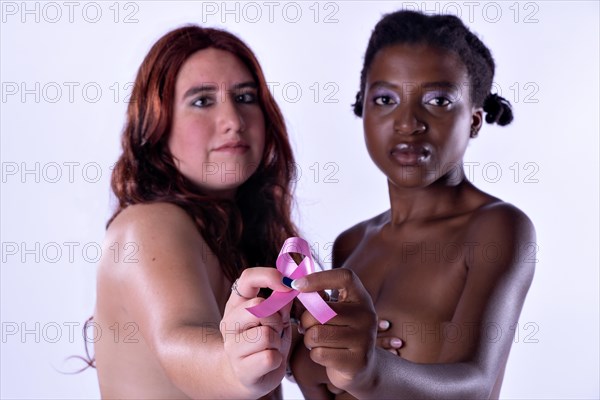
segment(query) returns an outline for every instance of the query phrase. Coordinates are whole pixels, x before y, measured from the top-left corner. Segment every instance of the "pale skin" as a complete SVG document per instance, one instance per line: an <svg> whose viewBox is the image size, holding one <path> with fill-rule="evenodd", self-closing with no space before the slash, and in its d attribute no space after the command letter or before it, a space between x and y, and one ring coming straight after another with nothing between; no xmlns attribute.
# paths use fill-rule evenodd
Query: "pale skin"
<svg viewBox="0 0 600 400"><path fill-rule="evenodd" d="M339 315L325 325L318 324L310 314L303 313L302 322L305 329L304 346L296 347L292 363L294 374L305 396L311 398L498 398L516 324L534 273L535 261L535 231L529 219L517 208L479 190L466 180L461 164L471 130L479 130L482 120L482 110L472 105L468 95L453 93L451 88L463 87L468 81L466 69L458 57L444 51L426 46L394 45L379 51L368 71L363 115L366 142L371 157L388 179L390 210L354 226L340 235L334 245L333 270L314 274L296 283L304 286L301 291L339 289L339 302L330 304ZM391 321L390 334L401 338L404 343L397 356L376 346L377 315ZM402 142L415 146L412 151L398 152ZM310 368L315 362L320 368Z"/></svg>
<svg viewBox="0 0 600 400"><path fill-rule="evenodd" d="M97 277L97 300L94 321L104 334L95 341L95 353L102 398L156 399L277 397L277 389L284 375L291 339L288 307L267 318L257 319L245 309L264 300L257 296L260 287L287 292L277 269L258 267L244 270L238 282L239 295L231 290L232 282L226 278L216 257L210 250L190 216L173 204L155 203L129 206L114 219L107 231ZM205 191L218 196L231 196L255 169L261 159L264 146L264 117L255 99L256 89L250 73L234 55L220 50L206 49L193 54L182 66L176 81L173 125L169 140L169 147L181 172ZM220 179L202 174L202 163L225 163L230 167L238 164L245 173ZM133 250L127 257L115 255L114 247Z"/></svg>

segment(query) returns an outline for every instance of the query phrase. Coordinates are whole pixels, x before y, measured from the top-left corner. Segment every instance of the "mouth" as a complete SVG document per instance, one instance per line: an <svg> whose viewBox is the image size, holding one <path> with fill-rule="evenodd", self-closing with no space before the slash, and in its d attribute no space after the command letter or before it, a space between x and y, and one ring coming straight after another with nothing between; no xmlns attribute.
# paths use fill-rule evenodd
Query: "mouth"
<svg viewBox="0 0 600 400"><path fill-rule="evenodd" d="M407 143L401 143L394 146L390 152L390 155L400 164L404 166L415 166L426 163L431 156L432 152L427 144Z"/></svg>
<svg viewBox="0 0 600 400"><path fill-rule="evenodd" d="M250 146L246 142L239 140L235 141L230 141L220 145L212 150L218 152L241 154L242 154L249 150Z"/></svg>

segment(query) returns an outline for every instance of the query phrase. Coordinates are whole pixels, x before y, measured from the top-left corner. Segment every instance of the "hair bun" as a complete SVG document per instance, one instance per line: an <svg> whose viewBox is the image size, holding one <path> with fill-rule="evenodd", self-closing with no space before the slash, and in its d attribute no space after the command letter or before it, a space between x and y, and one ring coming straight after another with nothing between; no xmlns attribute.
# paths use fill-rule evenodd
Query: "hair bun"
<svg viewBox="0 0 600 400"><path fill-rule="evenodd" d="M505 126L512 122L513 118L512 106L509 101L498 95L490 93L486 98L483 105L483 109L486 114L485 118L486 122L491 124L495 123L501 126Z"/></svg>

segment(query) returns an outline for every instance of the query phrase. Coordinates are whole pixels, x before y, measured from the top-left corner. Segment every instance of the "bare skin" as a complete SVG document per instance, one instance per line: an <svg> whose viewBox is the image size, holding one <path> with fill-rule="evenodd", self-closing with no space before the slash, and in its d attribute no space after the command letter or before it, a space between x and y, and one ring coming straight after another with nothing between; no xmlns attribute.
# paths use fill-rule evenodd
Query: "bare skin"
<svg viewBox="0 0 600 400"><path fill-rule="evenodd" d="M262 301L256 297L259 287L270 286L277 290L287 290L279 281L281 277L274 268L247 269L261 280L241 276L239 291L251 299L243 299L230 291L231 283L223 276L217 260L200 236L192 220L184 211L173 205L159 204L130 206L117 217L108 229L103 254L98 273L98 299L94 319L104 334L94 343L102 398L167 399L261 397L260 390L248 390L256 382L244 382L239 376L260 380L259 386L277 387L285 370L285 356L289 347L291 331L285 312L260 320L261 327L244 308ZM134 242L139 250L133 257L137 262L127 263L121 258L116 261L110 247ZM260 338L249 343L250 348L242 348L245 360L231 360L225 350L228 338L234 346L241 346L245 337ZM227 318L226 305L231 295L230 312Z"/></svg>
<svg viewBox="0 0 600 400"><path fill-rule="evenodd" d="M307 276L302 291L338 289L340 301L331 305L339 315L325 325L319 325L309 313L303 313L302 323L306 330L303 346L298 346L293 356L293 370L305 397L316 398L498 398L516 324L534 273L535 232L529 219L517 208L479 190L467 181L462 170L462 159L471 130L481 127L481 110L472 106L467 96L428 94L428 89L414 90L415 86L427 89L434 82L450 83L449 87L459 87L468 78L464 66L453 55L425 46L396 45L379 51L369 71L364 115L365 137L371 157L388 178L391 210L354 226L340 235L334 245L333 264L337 269ZM404 343L397 357L376 346L376 314L392 323L388 334L401 338ZM411 143L414 151L396 153L398 143ZM308 367L314 362L319 368Z"/></svg>

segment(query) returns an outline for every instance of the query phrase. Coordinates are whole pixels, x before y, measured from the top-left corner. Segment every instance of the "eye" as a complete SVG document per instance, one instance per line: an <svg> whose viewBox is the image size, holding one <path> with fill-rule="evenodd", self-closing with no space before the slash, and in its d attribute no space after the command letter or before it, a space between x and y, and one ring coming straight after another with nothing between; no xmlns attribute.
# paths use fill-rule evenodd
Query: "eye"
<svg viewBox="0 0 600 400"><path fill-rule="evenodd" d="M192 105L197 107L202 108L212 105L214 102L211 98L204 96L195 100L192 104Z"/></svg>
<svg viewBox="0 0 600 400"><path fill-rule="evenodd" d="M380 95L382 96L378 96L373 99L374 103L378 105L384 105L397 104L391 96L384 95Z"/></svg>
<svg viewBox="0 0 600 400"><path fill-rule="evenodd" d="M423 96L423 103L431 106L438 107L448 107L452 105L456 99L456 96L444 90L431 90L433 91L426 92Z"/></svg>
<svg viewBox="0 0 600 400"><path fill-rule="evenodd" d="M445 107L453 103L450 100L445 97L434 97L426 102L427 104L440 107Z"/></svg>
<svg viewBox="0 0 600 400"><path fill-rule="evenodd" d="M248 93L242 93L235 96L235 101L239 103L248 104L256 103L257 101L257 97L256 93L250 92L246 92Z"/></svg>

